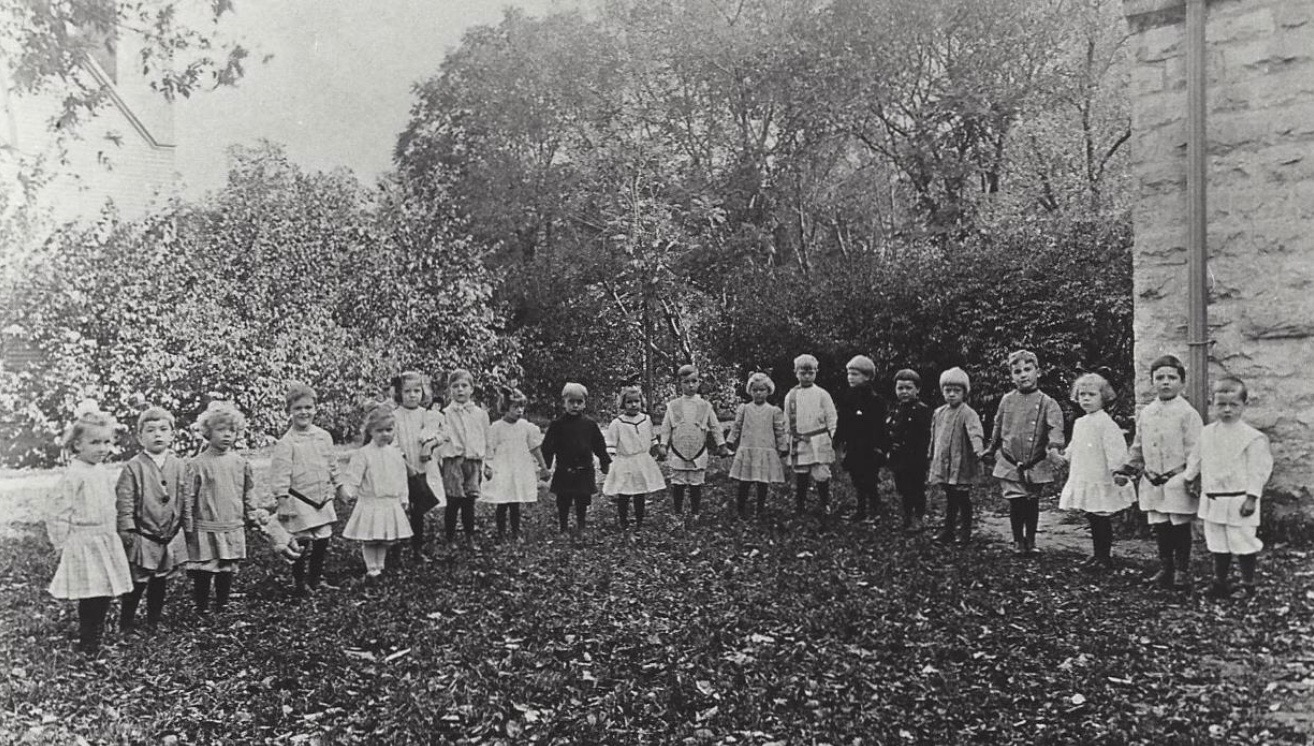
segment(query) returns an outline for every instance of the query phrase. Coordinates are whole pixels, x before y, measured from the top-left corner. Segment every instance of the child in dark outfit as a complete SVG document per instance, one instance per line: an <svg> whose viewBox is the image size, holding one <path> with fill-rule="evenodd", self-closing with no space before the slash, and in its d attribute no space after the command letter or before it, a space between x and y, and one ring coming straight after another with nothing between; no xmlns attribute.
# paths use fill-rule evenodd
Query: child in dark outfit
<svg viewBox="0 0 1314 746"><path fill-rule="evenodd" d="M567 531L572 504L575 510L577 530L585 528L587 510L596 489L593 458L597 456L603 475L608 472L611 461L602 432L594 422L583 414L587 397L587 389L579 383L567 383L562 392L565 413L550 424L540 449L548 469L556 462L549 490L557 497L559 530Z"/></svg>
<svg viewBox="0 0 1314 746"><path fill-rule="evenodd" d="M889 466L893 476L896 490L901 498L903 517L903 530L908 533L922 532L926 508L926 476L929 466L928 451L930 440L932 413L929 407L918 398L922 379L914 370L902 369L895 375L895 394L898 401L887 421L891 440Z"/></svg>
<svg viewBox="0 0 1314 746"><path fill-rule="evenodd" d="M879 473L890 450L890 437L886 426L887 406L871 385L875 374L875 365L870 358L859 354L849 361L846 366L849 387L839 397L837 404L838 423L833 443L836 450L842 454L840 461L851 477L856 495L857 509L853 517L854 522L862 522L874 517L873 513L879 509Z"/></svg>

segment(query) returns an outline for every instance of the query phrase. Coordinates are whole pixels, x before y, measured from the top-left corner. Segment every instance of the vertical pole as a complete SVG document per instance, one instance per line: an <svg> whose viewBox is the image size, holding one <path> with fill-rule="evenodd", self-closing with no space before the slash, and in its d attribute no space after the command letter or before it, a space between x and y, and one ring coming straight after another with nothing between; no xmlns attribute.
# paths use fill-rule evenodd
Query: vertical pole
<svg viewBox="0 0 1314 746"><path fill-rule="evenodd" d="M1207 243L1206 120L1206 0L1186 0L1186 55L1188 143L1187 156L1188 232L1188 305L1189 387L1191 402L1208 422L1209 386L1209 356Z"/></svg>

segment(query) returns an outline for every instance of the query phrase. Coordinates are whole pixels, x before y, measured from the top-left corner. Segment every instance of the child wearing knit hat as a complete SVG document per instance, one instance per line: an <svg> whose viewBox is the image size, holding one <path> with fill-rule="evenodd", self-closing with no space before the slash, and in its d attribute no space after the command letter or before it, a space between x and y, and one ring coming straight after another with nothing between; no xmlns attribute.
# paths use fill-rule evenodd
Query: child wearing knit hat
<svg viewBox="0 0 1314 746"><path fill-rule="evenodd" d="M980 473L979 461L985 454L984 432L979 416L965 401L970 391L970 379L965 371L956 367L943 372L940 378L940 386L946 403L934 412L931 426L929 483L942 485L946 500L945 526L936 539L943 542L957 541L958 545L966 545L970 542L973 518L973 507L970 500L970 490Z"/></svg>

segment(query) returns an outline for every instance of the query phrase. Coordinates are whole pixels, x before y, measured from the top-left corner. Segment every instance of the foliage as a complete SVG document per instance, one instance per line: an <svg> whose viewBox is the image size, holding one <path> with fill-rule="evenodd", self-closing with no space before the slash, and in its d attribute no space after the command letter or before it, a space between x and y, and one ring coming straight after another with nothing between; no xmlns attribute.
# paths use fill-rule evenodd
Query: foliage
<svg viewBox="0 0 1314 746"><path fill-rule="evenodd" d="M962 366L972 378L971 402L987 417L1012 383L1003 363L1009 351L1020 348L1035 350L1042 363L1041 387L1061 402L1068 402L1068 387L1079 372L1108 366L1116 390L1130 393L1132 329L1130 224L1126 219L1110 224L1103 221L1056 223L1036 221L977 237L944 250L930 243L907 245L896 262L873 256L820 263L809 276L774 268L745 269L717 329L709 334L721 359L737 361L743 370L764 369L775 372L778 383L791 381L793 356L806 349L823 363L818 380L825 386L843 387L844 364L853 354L868 354L877 362L877 381L889 382L897 370L908 366L923 375L922 397L933 402L938 396L938 373L952 366ZM1131 396L1124 396L1117 414L1130 415Z"/></svg>
<svg viewBox="0 0 1314 746"><path fill-rule="evenodd" d="M236 608L211 620L195 619L183 579L173 580L162 630L112 645L98 662L79 661L70 650L71 606L50 599L41 588L55 567L49 548L32 539L1 542L0 652L8 664L0 686L0 732L45 743L130 742L355 743L924 743L1042 744L1091 743L1297 744L1305 736L1265 716L1303 688L1314 595L1304 553L1281 549L1265 555L1263 593L1254 601L1213 602L1200 597L1168 597L1139 583L1142 566L1101 579L1081 573L1074 555L1050 551L1034 561L1012 561L1001 544L982 542L964 551L898 535L891 527L820 526L777 514L747 525L715 513L696 530L667 530L659 502L639 539L632 541L610 528L611 509L595 505L593 534L580 544L556 537L547 503L527 512L527 542L449 553L441 563L401 568L373 587L352 587L293 602L286 566L262 553L243 563ZM355 546L335 539L327 568L336 582L361 571ZM728 483L719 480L708 498L723 496Z"/></svg>
<svg viewBox="0 0 1314 746"><path fill-rule="evenodd" d="M206 206L181 205L140 222L117 222L110 213L95 227L63 229L25 262L3 325L19 329L43 357L0 379L0 396L19 414L0 421L4 442L37 447L2 455L9 464L48 463L54 454L49 435L62 427L77 400L91 395L129 425L143 401L166 406L186 425L216 396L233 399L250 417L255 445L285 429L282 395L288 380L302 380L318 389L324 423L340 440L353 438L363 396L382 396L392 375L413 366L436 374L461 364L489 373L492 383L515 374L515 349L497 334L498 317L490 302L494 282L469 243L453 236L412 230L404 216L408 206L394 195L373 195L345 173L305 174L290 163L278 148L236 149L229 184Z"/></svg>
<svg viewBox="0 0 1314 746"><path fill-rule="evenodd" d="M1057 283L1083 284L1087 262L1107 259L1084 297L1101 309L1100 287L1130 292L1124 254L1084 254L1081 230L1111 236L1125 234L1121 195L1125 125L1122 29L1105 0L1050 3L948 0L815 3L810 0L752 0L731 4L700 0L656 4L614 0L588 12L550 13L539 19L509 10L499 25L471 30L434 76L418 85L411 118L394 154L404 191L432 204L430 223L462 225L507 280L500 295L525 352L526 384L540 400L552 398L565 377L613 387L623 379L642 373L651 397L679 364L690 360L725 373L763 365L777 370L802 347L822 343L934 369L944 358L971 362L997 380L996 353L1026 337L1037 345L1039 326L1024 332L1001 319L1013 291L972 257L1044 249ZM1128 368L1125 307L1107 318L1116 333L1098 349L1071 339L1055 341L1054 389L1065 386L1061 376L1080 365ZM943 296L884 302L892 294L856 279L925 283L928 277L957 278L964 265L963 283ZM1078 327L1082 322L1051 303L1032 323ZM986 307L991 325L963 329L955 308ZM754 333L766 334L771 354L740 357ZM739 300L756 293L758 314L741 315ZM870 329L897 327L878 339Z"/></svg>

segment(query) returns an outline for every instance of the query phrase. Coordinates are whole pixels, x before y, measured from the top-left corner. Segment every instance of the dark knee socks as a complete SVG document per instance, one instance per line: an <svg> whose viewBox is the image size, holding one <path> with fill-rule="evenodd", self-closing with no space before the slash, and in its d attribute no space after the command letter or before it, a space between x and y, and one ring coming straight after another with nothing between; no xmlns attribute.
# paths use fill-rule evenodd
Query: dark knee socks
<svg viewBox="0 0 1314 746"><path fill-rule="evenodd" d="M629 524L629 509L631 500L629 495L618 495L616 499L618 522L621 528L628 528Z"/></svg>
<svg viewBox="0 0 1314 746"><path fill-rule="evenodd" d="M215 611L222 611L226 606L228 602L232 584L233 573L229 572L220 572L215 574L214 580L215 600Z"/></svg>
<svg viewBox="0 0 1314 746"><path fill-rule="evenodd" d="M958 530L960 539L966 539L970 538L973 526L973 507L970 496L970 487L955 485L945 485L944 490L946 502L946 509L943 533L948 539Z"/></svg>
<svg viewBox="0 0 1314 746"><path fill-rule="evenodd" d="M689 493L691 514L697 516L700 512L702 492L702 485L689 485Z"/></svg>
<svg viewBox="0 0 1314 746"><path fill-rule="evenodd" d="M209 599L212 578L215 573L205 571L193 570L188 572L193 581L192 595L197 611L203 614L208 611Z"/></svg>
<svg viewBox="0 0 1314 746"><path fill-rule="evenodd" d="M410 527L412 531L412 536L410 541L412 549L417 552L423 547L425 539L425 517L428 510L421 510L412 500L411 507L411 512L409 518Z"/></svg>
<svg viewBox="0 0 1314 746"><path fill-rule="evenodd" d="M746 481L739 481L737 485L736 503L735 505L737 517L742 517L746 515L750 488L750 483Z"/></svg>
<svg viewBox="0 0 1314 746"><path fill-rule="evenodd" d="M642 526L645 517L646 499L646 495L633 495L634 514L636 526Z"/></svg>
<svg viewBox="0 0 1314 746"><path fill-rule="evenodd" d="M1092 537L1094 557L1100 560L1111 560L1112 532L1112 522L1110 516L1087 514Z"/></svg>
<svg viewBox="0 0 1314 746"><path fill-rule="evenodd" d="M455 538L457 524L459 519L463 532L467 537L472 536L474 531L474 508L475 498L471 496L449 499L444 512L444 537L449 541Z"/></svg>
<svg viewBox="0 0 1314 746"><path fill-rule="evenodd" d="M1153 526L1161 569L1165 573L1172 574L1175 570L1175 544L1177 540L1176 526L1169 523L1158 523Z"/></svg>
<svg viewBox="0 0 1314 746"><path fill-rule="evenodd" d="M559 530L566 531L569 527L569 516L573 505L576 518L577 527L582 530L586 524L586 518L589 501L589 495L562 494L557 496L557 503Z"/></svg>
<svg viewBox="0 0 1314 746"><path fill-rule="evenodd" d="M795 474L795 492L796 512L801 513L804 511L807 493L810 482L810 475L805 472Z"/></svg>
<svg viewBox="0 0 1314 746"><path fill-rule="evenodd" d="M1014 541L1029 544L1034 542L1038 524L1039 512L1039 498L1034 496L1009 498L1010 516L1010 524Z"/></svg>
<svg viewBox="0 0 1314 746"><path fill-rule="evenodd" d="M131 629L135 624L135 615L141 599L147 588L147 583L135 583L133 589L128 593L121 597L119 626L121 630Z"/></svg>
<svg viewBox="0 0 1314 746"><path fill-rule="evenodd" d="M78 603L79 627L79 648L86 652L93 652L99 648L105 622L112 599L108 597L81 598Z"/></svg>
<svg viewBox="0 0 1314 746"><path fill-rule="evenodd" d="M1185 571L1189 569L1193 537L1192 524L1188 523L1172 526L1172 532L1174 536L1173 549L1175 564L1178 570Z"/></svg>
<svg viewBox="0 0 1314 746"><path fill-rule="evenodd" d="M756 514L759 516L763 515L765 508L769 485L763 481L756 484Z"/></svg>
<svg viewBox="0 0 1314 746"><path fill-rule="evenodd" d="M518 536L520 531L520 504L516 503L498 504L495 509L495 517L497 533L500 537L505 531L509 517L510 528L512 536Z"/></svg>
<svg viewBox="0 0 1314 746"><path fill-rule="evenodd" d="M572 502L571 495L567 494L560 494L556 496L559 531L568 531L570 510Z"/></svg>
<svg viewBox="0 0 1314 746"><path fill-rule="evenodd" d="M166 577L152 577L145 583L135 583L132 591L121 598L120 628L124 630L132 628L135 624L135 619L141 598L145 595L147 606L147 624L153 626L157 624L162 614L166 592Z"/></svg>
<svg viewBox="0 0 1314 746"><path fill-rule="evenodd" d="M671 489L673 500L673 512L677 515L683 515L684 500L686 489L686 485L678 484L672 484Z"/></svg>
<svg viewBox="0 0 1314 746"><path fill-rule="evenodd" d="M1237 560L1240 572L1241 579L1241 583L1246 586L1253 586L1255 582L1255 575L1257 560L1257 554L1251 554L1237 555Z"/></svg>

